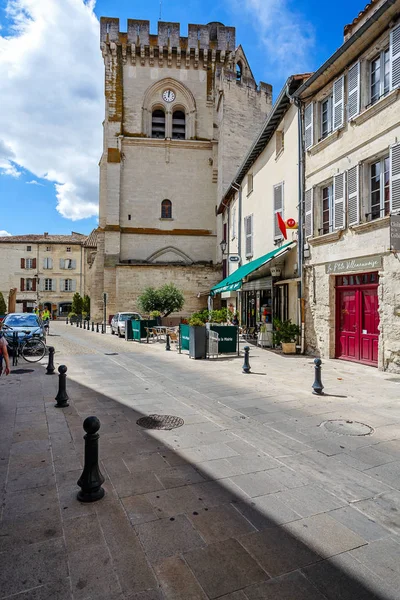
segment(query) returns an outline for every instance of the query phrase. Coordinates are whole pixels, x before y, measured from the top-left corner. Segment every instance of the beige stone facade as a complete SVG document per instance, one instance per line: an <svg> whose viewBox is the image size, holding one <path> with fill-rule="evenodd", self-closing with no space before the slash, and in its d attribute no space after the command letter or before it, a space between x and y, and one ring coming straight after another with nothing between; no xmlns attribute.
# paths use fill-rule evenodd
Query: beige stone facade
<svg viewBox="0 0 400 600"><path fill-rule="evenodd" d="M108 293L108 312L137 309L136 298L149 285L158 286L165 282L180 283L185 294L185 315L205 305L204 293L221 278L221 257L217 247L217 233L221 223L215 217L215 210L223 191L229 183L271 107L272 90L269 85L255 83L242 48L235 45L235 29L221 24L188 25L188 37L181 37L179 24L158 22L158 35L151 35L149 21L129 20L126 34L119 31L119 19L101 18L101 44L105 65L105 93L106 105L103 154L100 163L100 216L97 234L97 252L89 272L93 317L100 318L103 310L103 291Z"/></svg>
<svg viewBox="0 0 400 600"><path fill-rule="evenodd" d="M16 311L21 312L32 312L35 306L48 306L52 311L54 317L66 316L70 310L73 295L76 290L83 296L84 290L85 250L83 245L87 236L75 233L68 235L50 235L46 233L42 235L28 235L4 237L0 238L0 289L7 304L10 290L16 287Z"/></svg>
<svg viewBox="0 0 400 600"><path fill-rule="evenodd" d="M400 23L397 17L400 5L399 0L388 7L386 3L378 2L365 10L355 22L345 28L346 44L302 86L299 95L304 99L305 167L305 259L306 349L325 357L335 357L364 362L391 371L400 372L400 271L398 257L390 241L390 225L400 210ZM370 315L378 303L376 319Z"/></svg>

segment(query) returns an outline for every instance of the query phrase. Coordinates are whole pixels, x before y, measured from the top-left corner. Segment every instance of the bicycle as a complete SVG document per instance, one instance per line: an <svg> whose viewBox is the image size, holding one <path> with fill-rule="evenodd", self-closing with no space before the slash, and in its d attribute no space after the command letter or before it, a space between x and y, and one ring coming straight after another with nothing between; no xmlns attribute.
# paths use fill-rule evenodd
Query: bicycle
<svg viewBox="0 0 400 600"><path fill-rule="evenodd" d="M2 330L6 331L8 330L12 332L12 342L10 342L5 335L6 340L13 351L13 366L18 366L18 357L22 356L26 362L37 362L45 356L46 350L46 344L37 336L32 334L30 330L25 330L18 332L13 331L11 327L3 324ZM21 332L24 336L21 340Z"/></svg>

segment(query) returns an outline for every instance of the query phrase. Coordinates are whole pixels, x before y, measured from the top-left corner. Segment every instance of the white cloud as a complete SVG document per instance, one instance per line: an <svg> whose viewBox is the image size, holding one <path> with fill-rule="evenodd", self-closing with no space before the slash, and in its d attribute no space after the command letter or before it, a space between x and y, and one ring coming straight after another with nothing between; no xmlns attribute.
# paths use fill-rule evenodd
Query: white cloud
<svg viewBox="0 0 400 600"><path fill-rule="evenodd" d="M0 237L8 237L12 235L12 234L8 232L5 230L0 230Z"/></svg>
<svg viewBox="0 0 400 600"><path fill-rule="evenodd" d="M237 4L238 0L234 0L239 10L245 9L254 24L254 29L266 51L265 61L266 65L266 76L280 75L284 80L291 74L307 72L313 63L313 53L315 42L314 30L312 24L301 14L292 9L290 0L244 0L244 3Z"/></svg>
<svg viewBox="0 0 400 600"><path fill-rule="evenodd" d="M6 12L11 25L8 35L0 36L0 65L1 95L0 128L0 171L17 177L20 168L26 169L38 178L46 179L54 183L58 210L65 218L76 220L96 215L98 211L98 163L102 148L102 121L104 117L103 80L103 66L99 44L99 24L93 12L94 0L8 0Z"/></svg>
<svg viewBox="0 0 400 600"><path fill-rule="evenodd" d="M26 184L29 185L34 185L43 186L44 188L44 184L42 184L35 180L30 180L32 181L27 181Z"/></svg>

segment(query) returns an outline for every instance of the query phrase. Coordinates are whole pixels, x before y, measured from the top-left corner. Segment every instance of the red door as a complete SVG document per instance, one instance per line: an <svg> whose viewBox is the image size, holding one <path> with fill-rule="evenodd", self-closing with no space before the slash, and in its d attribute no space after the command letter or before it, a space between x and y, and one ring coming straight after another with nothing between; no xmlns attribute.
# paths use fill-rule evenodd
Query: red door
<svg viewBox="0 0 400 600"><path fill-rule="evenodd" d="M377 366L378 360L379 322L377 284L370 285L360 283L371 280L371 276L376 274L367 274L366 276L348 277L337 278L336 295L337 318L336 323L336 358L359 362L370 365ZM359 285L342 285L344 281L347 284L349 280Z"/></svg>

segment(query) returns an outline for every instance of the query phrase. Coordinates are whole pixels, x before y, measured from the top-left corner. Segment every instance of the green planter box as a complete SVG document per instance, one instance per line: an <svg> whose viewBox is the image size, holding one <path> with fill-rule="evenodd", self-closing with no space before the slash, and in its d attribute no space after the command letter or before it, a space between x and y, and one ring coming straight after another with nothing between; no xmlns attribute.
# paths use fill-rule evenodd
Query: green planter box
<svg viewBox="0 0 400 600"><path fill-rule="evenodd" d="M181 350L189 350L189 342L190 336L189 334L190 330L190 326L186 324L182 324L181 323L180 328Z"/></svg>
<svg viewBox="0 0 400 600"><path fill-rule="evenodd" d="M202 359L206 357L206 330L205 326L189 326L189 357L195 359Z"/></svg>
<svg viewBox="0 0 400 600"><path fill-rule="evenodd" d="M210 325L210 329L216 332L219 336L219 340L218 349L219 353L237 353L237 340L238 328L235 326L228 326Z"/></svg>
<svg viewBox="0 0 400 600"><path fill-rule="evenodd" d="M147 333L146 328L156 327L157 323L157 320L131 320L132 326L132 331L133 339L139 341L143 338L147 338Z"/></svg>

